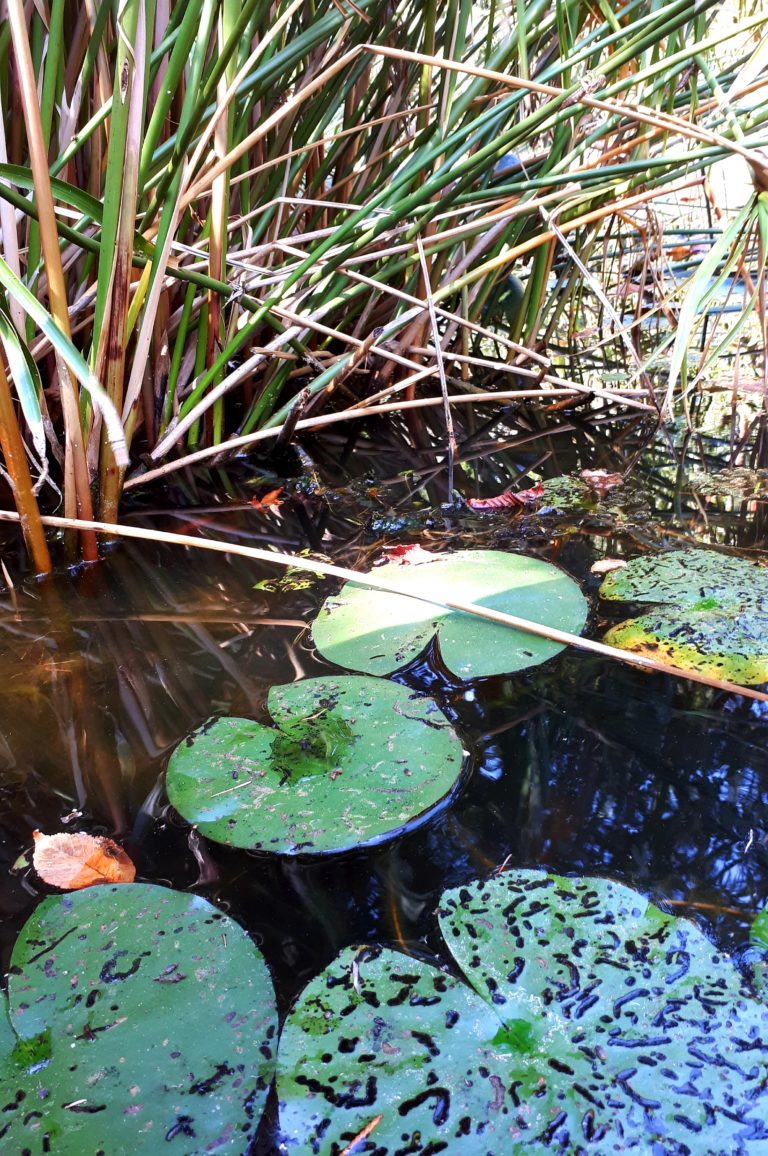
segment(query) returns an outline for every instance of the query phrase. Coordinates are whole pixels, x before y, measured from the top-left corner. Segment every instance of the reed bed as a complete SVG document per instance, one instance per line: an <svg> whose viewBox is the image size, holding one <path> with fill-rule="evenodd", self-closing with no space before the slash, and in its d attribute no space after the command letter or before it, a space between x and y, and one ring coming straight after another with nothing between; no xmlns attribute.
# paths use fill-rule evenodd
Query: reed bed
<svg viewBox="0 0 768 1156"><path fill-rule="evenodd" d="M0 27L0 230L0 428L4 462L34 567L45 573L51 566L40 514L61 506L64 518L116 523L123 491L190 464L334 422L398 411L414 444L443 439L450 469L458 468L454 422L515 397L545 420L547 407L587 395L590 411L664 420L695 382L686 356L718 279L741 277L749 290L740 321L706 335L699 370L740 337L750 310L765 318L764 277L768 200L765 10L742 10L725 22L716 0L611 6L537 0L433 3L188 0L51 1L50 7L9 0ZM718 219L705 176L711 164L730 155L741 156L752 172L756 191L735 217ZM608 344L621 351L629 370L621 385L585 385L578 363ZM687 197L714 214L704 245L681 240L666 207ZM81 529L69 556L97 557L94 529ZM682 247L694 269L682 289L669 272ZM653 314L667 321L651 348L639 336ZM553 355L554 335L566 333L568 364ZM665 356L663 382L650 369Z"/></svg>

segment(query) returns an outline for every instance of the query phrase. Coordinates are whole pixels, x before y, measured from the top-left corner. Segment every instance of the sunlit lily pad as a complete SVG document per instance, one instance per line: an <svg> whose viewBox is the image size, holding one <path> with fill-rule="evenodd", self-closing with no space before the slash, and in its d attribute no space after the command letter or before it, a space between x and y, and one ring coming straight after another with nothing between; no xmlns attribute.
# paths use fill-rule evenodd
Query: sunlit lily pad
<svg viewBox="0 0 768 1156"><path fill-rule="evenodd" d="M448 669L464 679L512 673L541 663L560 652L563 645L412 598L372 590L349 582L338 594L327 599L311 629L314 642L323 656L340 666L381 675L390 673L413 661L437 634L441 656ZM586 620L588 606L576 583L555 566L535 558L496 551L460 551L408 566L391 561L376 569L375 575L415 595L442 595L453 600L474 603L573 633L580 633Z"/></svg>
<svg viewBox="0 0 768 1156"><path fill-rule="evenodd" d="M241 1156L258 1125L273 1073L277 1021L272 983L260 952L239 925L202 898L151 885L100 886L43 901L22 929L12 955L7 1006L0 1008L0 1071L4 1105L0 1120L0 1150L4 1153L152 1156L163 1150L184 1155L211 1152Z"/></svg>
<svg viewBox="0 0 768 1156"><path fill-rule="evenodd" d="M609 644L659 659L681 668L747 685L768 682L768 566L698 548L633 559L626 567L608 574L601 586L600 595L607 599L663 604L653 612L612 627L604 638Z"/></svg>
<svg viewBox="0 0 768 1156"><path fill-rule="evenodd" d="M381 947L345 950L305 989L290 1012L280 1040L277 1077L281 1129L286 1150L333 1156L364 1133L377 1156L439 1152L512 1156L516 1153L720 1153L761 1155L768 1143L767 1009L744 984L738 972L692 923L666 915L633 890L608 880L560 878L536 871L518 871L443 894L439 924L449 949L472 986L413 957Z"/></svg>
<svg viewBox="0 0 768 1156"><path fill-rule="evenodd" d="M768 681L768 615L746 606L729 611L688 608L665 610L631 619L612 628L605 634L605 641L614 646L646 655L684 669L746 685L756 685Z"/></svg>
<svg viewBox="0 0 768 1156"><path fill-rule="evenodd" d="M646 555L632 559L627 566L608 575L600 586L600 597L610 600L648 602L669 605L695 607L705 602L708 609L727 608L744 603L768 608L768 568L756 562L710 550L692 548L655 555Z"/></svg>
<svg viewBox="0 0 768 1156"><path fill-rule="evenodd" d="M211 720L186 739L171 756L167 774L167 794L178 811L210 839L240 847L289 854L340 851L378 842L427 814L457 787L463 760L462 746L447 718L432 699L391 682L369 677L341 676L306 680L270 689L267 706L277 726L272 728L242 717Z"/></svg>

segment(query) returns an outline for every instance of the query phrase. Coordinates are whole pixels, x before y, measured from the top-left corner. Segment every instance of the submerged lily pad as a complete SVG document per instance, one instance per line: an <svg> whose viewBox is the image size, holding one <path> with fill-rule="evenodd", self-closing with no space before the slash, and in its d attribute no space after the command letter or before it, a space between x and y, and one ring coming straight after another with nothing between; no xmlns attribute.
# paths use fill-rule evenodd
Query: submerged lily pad
<svg viewBox="0 0 768 1156"><path fill-rule="evenodd" d="M622 1152L762 1154L768 1142L768 1070L764 1042L768 1035L768 1009L747 989L737 971L691 922L665 915L634 890L604 879L565 879L537 871L519 871L444 893L439 920L445 941L472 986L414 958L385 948L347 949L303 991L289 1015L280 1040L277 1077L281 1128L286 1149L332 1156L364 1132L377 1156L440 1152L510 1156L518 1152L592 1153L599 1156Z"/></svg>
<svg viewBox="0 0 768 1156"><path fill-rule="evenodd" d="M167 789L172 805L207 837L230 845L286 854L335 852L372 844L397 833L415 819L424 817L456 787L463 761L463 747L446 717L431 698L390 682L369 677L343 676L306 680L270 689L267 706L278 728L241 718L222 718L205 724L177 747L168 764Z"/></svg>
<svg viewBox="0 0 768 1156"><path fill-rule="evenodd" d="M605 636L606 643L650 656L688 670L749 685L768 682L768 568L751 561L699 549L691 549L635 559L622 569L610 573L601 585L600 595L606 599L660 603L664 607L611 628Z"/></svg>
<svg viewBox="0 0 768 1156"><path fill-rule="evenodd" d="M465 679L512 673L539 664L560 652L564 645L410 597L372 590L349 582L325 602L312 628L313 639L321 655L340 666L381 675L391 673L415 659L436 635L443 661L452 672ZM461 551L447 555L436 555L433 560L410 565L390 562L376 569L376 575L414 595L442 595L453 600L473 603L573 633L580 633L586 620L588 606L576 583L555 566L534 558L497 551Z"/></svg>
<svg viewBox="0 0 768 1156"><path fill-rule="evenodd" d="M0 1152L9 1153L132 1156L154 1156L162 1150L182 1154L212 1152L242 1156L259 1122L274 1069L274 1046L277 1024L272 982L260 952L239 925L200 897L143 883L96 887L43 901L23 928L12 954L7 1006L0 1008L0 1068L4 1107L0 1119Z"/></svg>

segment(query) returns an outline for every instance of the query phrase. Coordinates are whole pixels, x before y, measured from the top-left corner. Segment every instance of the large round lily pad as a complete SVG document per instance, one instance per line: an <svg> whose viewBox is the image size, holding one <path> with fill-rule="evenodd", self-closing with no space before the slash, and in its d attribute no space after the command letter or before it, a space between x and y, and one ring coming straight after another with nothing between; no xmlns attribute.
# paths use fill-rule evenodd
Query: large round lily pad
<svg viewBox="0 0 768 1156"><path fill-rule="evenodd" d="M661 604L652 612L612 627L605 636L606 643L650 656L684 669L750 686L768 681L768 568L748 560L698 548L633 559L625 568L611 572L601 585L600 595L607 599Z"/></svg>
<svg viewBox="0 0 768 1156"><path fill-rule="evenodd" d="M4 1153L55 1154L59 1156L153 1156L162 1151L184 1154L211 1152L242 1156L259 1122L273 1073L277 1023L272 983L260 952L239 925L202 898L143 883L96 887L44 900L23 928L12 954L7 1007L0 1008L0 1067L4 1106L0 1119L0 1150Z"/></svg>
<svg viewBox="0 0 768 1156"><path fill-rule="evenodd" d="M576 583L554 565L529 557L497 551L461 551L447 555L436 555L433 560L404 565L394 561L377 568L375 575L417 597L406 597L372 590L350 582L325 602L312 628L312 637L321 655L340 666L381 675L393 672L416 658L437 634L441 656L448 669L465 679L512 673L539 664L563 650L563 645L417 599L419 595L442 596L453 600L473 603L573 633L581 633L589 608Z"/></svg>
<svg viewBox="0 0 768 1156"><path fill-rule="evenodd" d="M746 988L738 972L691 922L665 915L634 890L603 879L565 879L537 871L519 871L444 893L439 923L449 949L471 985L422 962L386 948L347 949L306 988L291 1011L280 1040L277 1078L281 1128L286 1149L332 1156L364 1132L377 1156L405 1153L511 1156L520 1152L606 1155L619 1152L755 1154L768 1150L768 1009Z"/></svg>
<svg viewBox="0 0 768 1156"><path fill-rule="evenodd" d="M272 728L244 718L222 718L205 724L175 749L168 766L166 789L175 808L210 839L240 847L290 854L334 852L371 844L400 832L404 826L424 816L456 787L463 761L463 748L447 718L431 698L390 682L370 677L341 676L306 680L270 689L267 706L278 727Z"/></svg>

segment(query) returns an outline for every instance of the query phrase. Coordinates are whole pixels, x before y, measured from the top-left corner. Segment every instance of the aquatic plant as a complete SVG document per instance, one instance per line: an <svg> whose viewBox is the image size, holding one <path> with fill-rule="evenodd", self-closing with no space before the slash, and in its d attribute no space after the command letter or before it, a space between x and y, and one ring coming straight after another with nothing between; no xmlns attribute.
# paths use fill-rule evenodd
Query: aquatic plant
<svg viewBox="0 0 768 1156"><path fill-rule="evenodd" d="M744 157L762 189L766 165L755 148L766 117L761 102L750 102L761 60L753 41L767 17L761 9L720 25L717 2L636 5L622 14L578 3L560 11L539 0L504 9L496 3L393 7L383 0L345 5L215 1L86 5L71 21L64 0L43 8L10 0L0 27L0 68L7 81L0 132L0 223L3 235L0 314L0 440L36 569L51 568L33 482L50 480L62 491L64 516L98 514L116 520L122 491L192 459L306 429L306 423L350 421L362 411L332 412L341 387L382 414L408 405L411 438L444 438L450 468L466 401L489 406L487 382L503 401L525 393L546 424L545 406L585 394L582 382L564 378L541 351L559 327L577 334L591 293L604 339L634 349L620 315L638 280L635 324L648 313L670 311L661 270L673 238L651 209L658 198L696 193L706 206L700 169L729 154ZM764 266L765 193L757 193L714 246L681 314L673 359L673 384L706 292L704 272ZM618 415L657 411L633 353L628 352L638 396L593 384L594 405ZM82 556L96 558L96 535L82 531ZM515 310L496 307L512 275ZM489 339L502 355L488 358Z"/></svg>
<svg viewBox="0 0 768 1156"><path fill-rule="evenodd" d="M104 1152L154 1156L165 1143L180 1153L216 1152L241 1156L259 1123L274 1069L277 1023L272 982L260 952L239 925L203 898L153 885L135 883L93 888L43 900L21 930L11 960L7 998L0 1009L0 1078L4 1093L0 1146L4 1152Z"/></svg>
<svg viewBox="0 0 768 1156"><path fill-rule="evenodd" d="M691 922L665 914L632 889L604 878L566 878L539 871L518 870L444 892L437 913L444 943L462 973L459 977L422 960L382 946L345 949L300 995L286 1020L278 1050L277 1085L285 1149L327 1156L366 1136L381 1155L398 1152L529 1152L696 1151L703 1140L707 1150L758 1156L767 1143L765 1038L768 1012L732 965Z"/></svg>
<svg viewBox="0 0 768 1156"><path fill-rule="evenodd" d="M449 721L431 698L394 683L370 677L339 676L303 680L270 689L267 706L276 728L246 719L229 717L209 720L177 747L168 763L167 788L171 802L200 832L216 842L288 855L337 852L373 844L401 832L405 826L425 817L457 787L465 752Z"/></svg>
<svg viewBox="0 0 768 1156"><path fill-rule="evenodd" d="M753 685L768 682L768 568L745 558L732 557L709 550L694 548L632 559L626 567L611 572L602 582L599 593L604 599L655 604L654 611L612 627L605 635L606 643L660 659L682 669Z"/></svg>
<svg viewBox="0 0 768 1156"><path fill-rule="evenodd" d="M466 602L576 634L581 632L587 617L588 606L576 583L557 567L535 558L498 551L478 550L420 557L409 565L394 559L375 569L374 576L402 588L412 595L440 596L449 604L447 608L350 583L326 600L312 627L312 638L323 656L343 667L380 674L390 674L418 656L435 639L442 662L453 674L465 679L512 673L541 663L561 652L564 644L450 610L450 602Z"/></svg>

